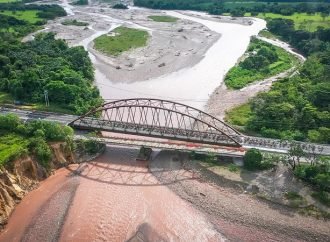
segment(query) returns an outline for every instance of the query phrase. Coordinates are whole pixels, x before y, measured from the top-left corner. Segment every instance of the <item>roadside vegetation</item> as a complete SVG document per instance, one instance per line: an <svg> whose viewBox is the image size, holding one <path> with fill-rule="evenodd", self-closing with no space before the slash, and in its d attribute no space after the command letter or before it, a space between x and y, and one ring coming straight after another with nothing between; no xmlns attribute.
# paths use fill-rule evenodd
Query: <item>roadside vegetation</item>
<svg viewBox="0 0 330 242"><path fill-rule="evenodd" d="M279 47L274 46L259 39L253 38L246 53L245 54L242 61L237 65L229 70L225 78L225 82L227 86L231 88L238 89L242 88L253 82L258 80L262 80L268 77L273 76L282 72L289 69L298 63L298 60L292 55L287 52L283 49Z"/></svg>
<svg viewBox="0 0 330 242"><path fill-rule="evenodd" d="M97 50L109 55L118 56L124 52L134 48L142 47L146 45L149 35L147 31L125 27L118 27L112 31L113 35L103 35L99 37L94 40L94 46Z"/></svg>
<svg viewBox="0 0 330 242"><path fill-rule="evenodd" d="M243 158L244 164L244 168L251 171L256 170L263 170L272 168L275 165L272 159L269 159L271 158L267 156L263 156L261 152L257 149L252 148L247 151Z"/></svg>
<svg viewBox="0 0 330 242"><path fill-rule="evenodd" d="M72 139L73 131L70 127L61 125L56 123L48 122L39 120L26 123L23 123L17 116L9 114L10 115L0 115L0 166L8 166L12 161L25 155L31 155L35 156L40 164L45 168L49 168L49 162L52 156L51 150L48 143L54 141L71 143Z"/></svg>
<svg viewBox="0 0 330 242"><path fill-rule="evenodd" d="M174 17L161 15L154 15L152 16L148 16L149 19L151 19L156 22L166 22L173 23L177 22L178 19Z"/></svg>
<svg viewBox="0 0 330 242"><path fill-rule="evenodd" d="M314 191L311 195L317 200L326 206L330 207L330 157L324 156L320 156L313 154L306 154L303 150L301 146L297 144L293 144L290 149L286 159L282 161L292 169L293 173L296 177L309 184L314 187Z"/></svg>
<svg viewBox="0 0 330 242"><path fill-rule="evenodd" d="M65 20L60 24L65 25L81 26L88 26L89 24L90 23L79 21L78 21L75 19L71 20Z"/></svg>

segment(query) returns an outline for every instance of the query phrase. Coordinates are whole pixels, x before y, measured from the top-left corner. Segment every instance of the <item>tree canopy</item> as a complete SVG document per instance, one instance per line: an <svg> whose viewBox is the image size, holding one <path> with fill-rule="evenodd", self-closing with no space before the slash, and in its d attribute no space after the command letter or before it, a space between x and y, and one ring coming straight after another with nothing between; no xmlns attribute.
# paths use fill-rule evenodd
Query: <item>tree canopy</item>
<svg viewBox="0 0 330 242"><path fill-rule="evenodd" d="M83 113L96 105L101 103L101 99L97 88L93 86L92 82L94 76L92 64L86 51L81 47L77 47L69 48L67 44L62 40L56 40L53 33L44 33L36 36L35 40L30 42L22 43L17 40L9 38L5 35L0 35L1 40L0 45L0 91L9 93L17 100L30 103L39 103L44 101L44 91L48 90L50 103L56 104L79 114Z"/></svg>

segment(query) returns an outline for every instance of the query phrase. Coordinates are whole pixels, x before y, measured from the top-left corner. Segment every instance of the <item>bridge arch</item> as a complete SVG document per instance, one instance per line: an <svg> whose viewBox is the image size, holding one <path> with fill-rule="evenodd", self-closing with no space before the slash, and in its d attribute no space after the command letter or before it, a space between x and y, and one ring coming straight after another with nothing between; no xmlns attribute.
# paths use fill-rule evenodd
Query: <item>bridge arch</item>
<svg viewBox="0 0 330 242"><path fill-rule="evenodd" d="M85 114L72 121L69 125L76 128L85 129L90 129L147 136L205 143L233 146L241 146L239 141L240 133L222 121L211 115L205 112L187 105L167 100L143 98L134 98L130 99L125 99L107 102L91 110Z"/></svg>

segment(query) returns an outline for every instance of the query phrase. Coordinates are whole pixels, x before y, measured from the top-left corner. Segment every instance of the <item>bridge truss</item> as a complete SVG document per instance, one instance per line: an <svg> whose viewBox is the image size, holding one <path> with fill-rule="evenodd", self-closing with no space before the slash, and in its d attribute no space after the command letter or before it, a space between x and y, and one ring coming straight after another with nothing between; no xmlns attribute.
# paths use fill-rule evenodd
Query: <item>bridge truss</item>
<svg viewBox="0 0 330 242"><path fill-rule="evenodd" d="M172 139L195 142L233 146L240 147L240 133L222 121L198 109L179 103L165 100L157 99L135 98L137 99L126 99L109 102L93 109L71 122L70 126L80 129L97 130L121 133Z"/></svg>

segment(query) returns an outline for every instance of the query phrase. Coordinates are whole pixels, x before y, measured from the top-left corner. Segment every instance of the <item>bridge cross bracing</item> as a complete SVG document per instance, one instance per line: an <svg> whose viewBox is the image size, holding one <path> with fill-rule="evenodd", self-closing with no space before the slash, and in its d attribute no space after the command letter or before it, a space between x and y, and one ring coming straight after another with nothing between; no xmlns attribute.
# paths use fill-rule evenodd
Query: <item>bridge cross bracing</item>
<svg viewBox="0 0 330 242"><path fill-rule="evenodd" d="M218 144L237 147L241 146L238 141L234 138L240 135L237 131L222 121L202 111L186 105L170 101L157 99L146 99L141 98L137 99L126 99L106 103L92 110L73 121L70 125L82 129L92 129L133 134L195 142L214 144Z"/></svg>

